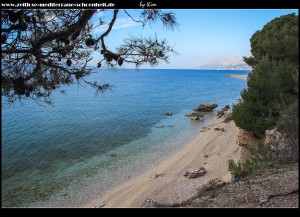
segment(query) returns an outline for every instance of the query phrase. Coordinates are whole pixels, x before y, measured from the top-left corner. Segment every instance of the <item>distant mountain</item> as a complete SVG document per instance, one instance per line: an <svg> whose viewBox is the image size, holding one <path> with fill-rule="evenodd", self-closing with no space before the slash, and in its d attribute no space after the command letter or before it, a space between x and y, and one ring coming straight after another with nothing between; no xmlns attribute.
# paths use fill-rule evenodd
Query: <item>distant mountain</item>
<svg viewBox="0 0 300 217"><path fill-rule="evenodd" d="M222 63L206 64L199 67L197 67L197 69L214 70L251 70L251 67L246 64L243 60L242 58L236 58Z"/></svg>

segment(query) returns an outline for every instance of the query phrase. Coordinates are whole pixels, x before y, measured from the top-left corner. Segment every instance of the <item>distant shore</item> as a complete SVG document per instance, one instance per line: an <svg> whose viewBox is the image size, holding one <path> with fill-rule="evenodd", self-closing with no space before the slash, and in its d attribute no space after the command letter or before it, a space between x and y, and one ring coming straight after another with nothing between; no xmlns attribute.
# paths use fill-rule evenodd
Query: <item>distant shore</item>
<svg viewBox="0 0 300 217"><path fill-rule="evenodd" d="M224 74L224 76L235 78L246 79L248 78L248 75L244 75L230 74Z"/></svg>
<svg viewBox="0 0 300 217"><path fill-rule="evenodd" d="M102 195L82 205L85 207L145 207L152 203L170 204L179 203L188 199L196 195L200 187L214 178L218 178L228 183L231 179L231 175L228 171L228 160L232 159L236 161L240 159L241 153L241 148L236 142L237 137L239 130L235 125L234 120L223 124L224 117L220 118L215 117L208 126L208 130L199 133L195 139L184 147L182 150L156 167L139 176L133 178L107 191ZM193 171L198 169L203 166L207 172L204 176L190 179L182 175L187 171ZM223 128L223 130L215 130L215 128Z"/></svg>

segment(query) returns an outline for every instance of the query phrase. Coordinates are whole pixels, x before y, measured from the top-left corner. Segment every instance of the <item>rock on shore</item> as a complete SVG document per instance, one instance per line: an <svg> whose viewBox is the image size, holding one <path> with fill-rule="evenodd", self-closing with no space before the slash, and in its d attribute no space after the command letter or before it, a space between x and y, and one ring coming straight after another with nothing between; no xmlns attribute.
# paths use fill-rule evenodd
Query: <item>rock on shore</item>
<svg viewBox="0 0 300 217"><path fill-rule="evenodd" d="M196 109L195 107L194 111L199 112L210 112L215 108L219 106L215 103L209 103L207 104L200 104Z"/></svg>

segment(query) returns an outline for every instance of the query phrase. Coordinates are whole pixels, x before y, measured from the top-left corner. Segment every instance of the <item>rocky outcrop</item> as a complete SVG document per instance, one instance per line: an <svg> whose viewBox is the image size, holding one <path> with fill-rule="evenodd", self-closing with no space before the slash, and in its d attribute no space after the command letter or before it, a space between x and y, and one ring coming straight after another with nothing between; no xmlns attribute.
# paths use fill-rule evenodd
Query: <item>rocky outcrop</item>
<svg viewBox="0 0 300 217"><path fill-rule="evenodd" d="M252 147L256 147L258 143L258 140L253 134L242 129L240 129L238 137L236 141L237 144L243 147L247 148Z"/></svg>
<svg viewBox="0 0 300 217"><path fill-rule="evenodd" d="M225 112L229 110L230 110L230 106L228 105L227 105L219 111L217 113L217 117L220 118L223 116L224 116Z"/></svg>
<svg viewBox="0 0 300 217"><path fill-rule="evenodd" d="M206 189L204 190L209 191L217 188L221 186L223 186L227 183L225 181L220 179L216 177L216 178L211 179L206 182L203 187L203 189Z"/></svg>
<svg viewBox="0 0 300 217"><path fill-rule="evenodd" d="M226 123L227 123L233 120L232 117L232 112L230 111L226 111L225 113L225 117L223 121L221 122Z"/></svg>
<svg viewBox="0 0 300 217"><path fill-rule="evenodd" d="M207 181L204 186L204 188L199 189L198 196L189 199L172 207L205 208L214 208L212 207L220 208L224 207L243 208L258 208L262 207L279 208L299 208L299 195L298 191L299 181L298 162L297 164L287 165L282 165L278 168L266 169L266 168L241 178L235 182L225 183L221 180L217 179ZM266 198L268 199L265 203L261 203L261 199ZM171 206L165 203L164 207L169 207ZM272 194L272 198L270 201L269 199Z"/></svg>
<svg viewBox="0 0 300 217"><path fill-rule="evenodd" d="M191 120L198 120L196 121L200 120L204 120L204 116L203 115L201 116L195 116L191 117Z"/></svg>
<svg viewBox="0 0 300 217"><path fill-rule="evenodd" d="M201 167L197 170L195 170L191 172L187 171L183 174L185 176L189 178L196 178L202 176L206 174L206 169L203 167Z"/></svg>
<svg viewBox="0 0 300 217"><path fill-rule="evenodd" d="M199 112L210 112L215 108L219 106L215 103L210 103L208 104L200 104L196 109L195 107L194 111Z"/></svg>
<svg viewBox="0 0 300 217"><path fill-rule="evenodd" d="M204 115L199 113L194 112L192 113L187 113L185 116L191 117L191 120L204 120Z"/></svg>
<svg viewBox="0 0 300 217"><path fill-rule="evenodd" d="M266 133L265 144L265 145L269 145L271 149L272 153L273 160L277 162L285 163L288 162L292 162L295 155L295 153L293 153L297 150L293 150L293 146L288 143L282 134L282 133L279 132L277 128L272 128L274 129L266 130L265 135Z"/></svg>

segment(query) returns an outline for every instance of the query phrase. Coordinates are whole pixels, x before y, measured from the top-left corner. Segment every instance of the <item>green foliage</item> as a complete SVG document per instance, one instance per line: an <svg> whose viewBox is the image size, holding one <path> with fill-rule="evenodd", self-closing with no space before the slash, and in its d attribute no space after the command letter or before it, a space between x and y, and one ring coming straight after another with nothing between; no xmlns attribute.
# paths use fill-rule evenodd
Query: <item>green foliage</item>
<svg viewBox="0 0 300 217"><path fill-rule="evenodd" d="M253 57L244 58L247 64L253 67L257 63L261 60L264 56L269 55L271 59L278 61L285 59L289 60L293 63L298 64L298 48L299 50L298 37L299 21L297 16L293 13L276 18L271 21L264 26L263 29L254 33L250 40L251 44L251 52Z"/></svg>
<svg viewBox="0 0 300 217"><path fill-rule="evenodd" d="M257 31L251 38L251 51L253 56L249 57L244 57L245 62L249 65L253 67L253 71L249 74L247 82L247 87L241 91L241 99L237 104L233 105L233 111L232 116L237 126L243 129L254 133L258 136L262 136L268 128L275 125L280 115L281 109L277 106L280 104L290 105L298 96L298 80L294 79L298 71L298 17L294 14L290 14L275 19L265 25L261 31Z"/></svg>
<svg viewBox="0 0 300 217"><path fill-rule="evenodd" d="M280 116L277 122L277 127L279 131L280 132L284 135L285 141L285 145L287 146L287 150L289 150L289 154L285 154L285 158L284 161L287 162L298 162L299 156L299 102L297 98L291 105L287 106L283 106L281 113L280 111Z"/></svg>
<svg viewBox="0 0 300 217"><path fill-rule="evenodd" d="M257 147L255 148L249 148L249 151L250 155L243 165L239 165L234 162L233 160L229 160L228 163L228 169L234 177L237 177L242 175L243 174L250 173L255 171L265 166L268 162L272 161L272 152L269 146L264 145L262 142L259 142Z"/></svg>
<svg viewBox="0 0 300 217"><path fill-rule="evenodd" d="M256 165L253 161L247 160L246 160L243 166L243 169L241 170L249 172L253 172L259 168L257 164Z"/></svg>
<svg viewBox="0 0 300 217"><path fill-rule="evenodd" d="M277 126L280 131L287 134L299 134L299 100L297 99L289 106L285 106L282 110L280 114L280 117L277 123Z"/></svg>
<svg viewBox="0 0 300 217"><path fill-rule="evenodd" d="M256 165L261 166L267 162L271 161L272 159L272 152L269 146L265 145L261 142L259 142L257 148L251 148L249 149L250 153L250 159L249 161Z"/></svg>
<svg viewBox="0 0 300 217"><path fill-rule="evenodd" d="M268 129L271 125L266 122L263 116L259 113L252 112L251 108L243 101L240 100L238 104L234 105L233 104L233 108L232 117L238 127L242 128L247 131L255 133L257 135L263 135L266 129Z"/></svg>
<svg viewBox="0 0 300 217"><path fill-rule="evenodd" d="M242 168L241 167L240 165L236 164L233 160L229 160L228 163L228 169L231 173L232 175L236 176L241 173Z"/></svg>
<svg viewBox="0 0 300 217"><path fill-rule="evenodd" d="M63 86L76 83L82 87L84 83L96 89L96 93L103 92L111 89L110 84L101 84L96 81L92 82L87 79L93 69L103 67L113 69L124 67L124 64L132 64L137 68L144 64L156 65L163 61L168 63L169 55L175 52L165 39L160 39L156 37L133 36L125 37L123 43L117 44L107 39L112 31L119 14L119 9L114 9L106 13L104 9L82 10L84 9L64 10L34 9L9 9L1 11L1 91L2 97L6 103L11 104L17 101L30 100L52 104L52 94L56 89L64 94ZM178 27L174 13L155 9L140 10L140 17L133 18L130 11L123 10L129 19L144 26L159 21L167 29L174 30L174 27ZM93 66L90 61L95 53L100 55L97 58L99 62ZM106 30L99 34L99 28L103 27L107 23Z"/></svg>

